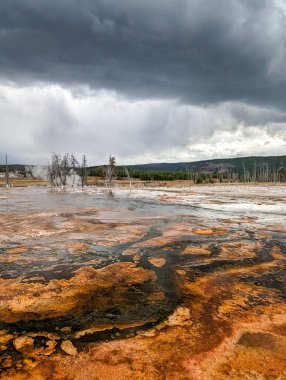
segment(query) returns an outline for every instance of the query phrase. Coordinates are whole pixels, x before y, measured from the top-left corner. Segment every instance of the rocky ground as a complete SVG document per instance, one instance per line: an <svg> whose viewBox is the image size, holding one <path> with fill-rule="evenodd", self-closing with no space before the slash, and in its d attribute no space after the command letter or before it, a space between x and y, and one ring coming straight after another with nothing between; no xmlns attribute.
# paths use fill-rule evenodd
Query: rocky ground
<svg viewBox="0 0 286 380"><path fill-rule="evenodd" d="M43 188L1 189L0 197L0 379L37 380L169 379L286 379L286 252L285 187L215 187L204 188L135 190L114 189L111 195L101 189L91 188L76 192L53 191Z"/></svg>

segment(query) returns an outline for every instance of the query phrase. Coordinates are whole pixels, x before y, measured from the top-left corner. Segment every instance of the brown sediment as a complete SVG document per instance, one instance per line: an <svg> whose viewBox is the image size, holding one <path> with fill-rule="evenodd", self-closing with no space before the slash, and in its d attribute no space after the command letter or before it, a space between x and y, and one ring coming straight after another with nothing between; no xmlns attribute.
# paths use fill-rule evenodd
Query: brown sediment
<svg viewBox="0 0 286 380"><path fill-rule="evenodd" d="M151 302L163 301L165 298L166 297L164 292L162 291L157 291L159 292L154 292L147 297L147 299L150 303Z"/></svg>
<svg viewBox="0 0 286 380"><path fill-rule="evenodd" d="M219 258L233 259L244 258L251 258L256 257L256 255L255 251L260 248L262 247L260 243L254 242L255 243L237 242L229 242L231 243L225 242L227 243L221 243L219 246Z"/></svg>
<svg viewBox="0 0 286 380"><path fill-rule="evenodd" d="M162 235L155 237L149 239L133 245L134 248L141 247L156 247L174 243L181 240L183 236L202 235L217 235L219 236L225 234L227 230L225 229L215 227L203 229L195 229L195 223L190 223L183 222L171 224L167 227L162 229Z"/></svg>
<svg viewBox="0 0 286 380"><path fill-rule="evenodd" d="M84 267L77 270L72 278L68 280L52 280L47 284L37 283L29 284L23 283L21 278L14 280L8 280L0 279L0 319L6 323L10 323L18 321L22 319L42 319L59 317L67 313L74 312L82 306L82 303L91 292L98 292L114 286L118 286L117 293L121 286L125 287L129 284L134 284L156 280L155 272L136 267L133 263L117 263L104 268L96 270L90 267Z"/></svg>
<svg viewBox="0 0 286 380"><path fill-rule="evenodd" d="M205 326L193 327L188 323L191 313L186 309L181 315L181 319L171 320L170 325L142 335L122 341L104 342L93 345L87 352L81 353L71 359L58 354L39 365L30 375L32 379L37 379L37 376L41 376L45 379L52 378L62 380L66 378L79 379L107 379L111 378L122 379L134 378L139 379L195 379L199 380L210 379L248 378L249 372L270 379L285 374L286 366L284 355L285 351L285 337L274 334L270 332L275 322L270 322L260 317L255 321L246 321L236 326L236 330L230 335L221 334L217 341L211 330L202 342L199 336Z"/></svg>
<svg viewBox="0 0 286 380"><path fill-rule="evenodd" d="M86 252L89 248L89 245L85 243L81 242L72 242L70 243L65 243L65 247L66 246L71 249L73 253L78 254L82 254Z"/></svg>
<svg viewBox="0 0 286 380"><path fill-rule="evenodd" d="M284 357L285 342L286 306L278 290L241 282L239 275L264 273L274 267L274 263L269 262L255 265L249 268L235 268L222 270L198 279L194 282L190 281L186 271L176 280L179 294L191 295L191 299L185 302L185 306L180 306L163 322L146 331L139 331L138 336L122 340L91 344L89 349L69 359L60 353L42 361L30 374L32 380L40 376L44 379L54 378L60 380L69 377L73 379L85 379L88 374L90 379L107 379L114 376L119 379L159 379L211 379L246 378L249 374L269 378L286 373L286 365ZM245 250L251 248L246 244ZM262 364L267 360L267 366Z"/></svg>
<svg viewBox="0 0 286 380"><path fill-rule="evenodd" d="M172 237L183 236L192 234L194 229L195 229L196 223L182 222L178 223L173 223L168 226L169 227L164 228L162 232L162 236L167 237Z"/></svg>
<svg viewBox="0 0 286 380"><path fill-rule="evenodd" d="M160 380L281 379L286 378L286 318L285 241L276 234L284 231L283 226L276 224L263 227L256 218L247 218L211 221L195 218L162 219L157 223L155 217L143 220L107 223L97 219L99 214L107 216L111 211L97 211L85 209L60 215L48 214L40 218L32 215L25 220L24 215L10 218L3 235L12 240L15 233L25 240L11 243L3 238L1 248L0 263L3 267L3 274L0 280L0 320L2 327L0 334L0 378L6 380L108 380L113 379ZM29 226L36 231L43 229L43 234L34 234L30 240ZM20 219L27 226L22 230L15 225ZM41 263L38 272L33 268Z"/></svg>
<svg viewBox="0 0 286 380"><path fill-rule="evenodd" d="M282 259L283 261L284 257L282 253L281 248L277 246L273 246L271 249L271 253L272 257L276 260L280 260Z"/></svg>
<svg viewBox="0 0 286 380"><path fill-rule="evenodd" d="M260 230L272 232L275 232L286 233L286 229L280 224L271 224L259 229Z"/></svg>
<svg viewBox="0 0 286 380"><path fill-rule="evenodd" d="M129 249L125 250L122 254L124 256L133 256L137 254L138 252L139 254L139 249Z"/></svg>
<svg viewBox="0 0 286 380"><path fill-rule="evenodd" d="M180 253L184 254L195 254L204 255L208 255L211 253L211 249L208 247L209 246L205 244L200 246L189 245L185 248L183 252Z"/></svg>
<svg viewBox="0 0 286 380"><path fill-rule="evenodd" d="M163 229L162 235L165 237L179 236L192 235L192 234L199 235L224 235L227 231L227 229L223 228L214 227L206 228L195 228L196 224L194 223L187 223L183 222L185 223L179 223L173 224L169 227L164 230Z"/></svg>
<svg viewBox="0 0 286 380"><path fill-rule="evenodd" d="M13 334L9 334L8 331L3 330L1 331L0 329L0 344L1 346L6 344L14 338L14 335Z"/></svg>
<svg viewBox="0 0 286 380"><path fill-rule="evenodd" d="M224 229L217 229L213 228L215 229L197 229L193 230L193 233L199 235L222 235L226 233L226 230Z"/></svg>
<svg viewBox="0 0 286 380"><path fill-rule="evenodd" d="M155 258L149 258L148 260L153 266L158 267L163 267L161 266L165 265L166 261L167 260L163 258L159 258L153 257Z"/></svg>
<svg viewBox="0 0 286 380"><path fill-rule="evenodd" d="M26 252L27 252L28 249L25 247L18 247L14 248L11 248L7 250L7 253L10 254L20 254Z"/></svg>
<svg viewBox="0 0 286 380"><path fill-rule="evenodd" d="M67 340L63 341L61 345L61 349L67 354L73 356L77 354L77 349L75 348L70 340Z"/></svg>
<svg viewBox="0 0 286 380"><path fill-rule="evenodd" d="M87 329L80 330L75 333L74 336L75 339L78 339L84 336L108 330L115 328L119 330L121 330L133 328L140 327L146 323L147 322L155 322L155 319L150 318L149 321L145 320L140 322L132 322L124 324L108 323L110 324L98 324L98 323L94 326L92 326ZM165 295L159 294L156 298L156 294L152 294L148 299L147 297L148 301L154 300L158 301L159 300L163 300Z"/></svg>
<svg viewBox="0 0 286 380"><path fill-rule="evenodd" d="M133 245L134 248L147 247L159 247L167 244L171 244L175 242L175 239L166 237L168 238L163 237L159 236L161 237L156 237L137 243Z"/></svg>
<svg viewBox="0 0 286 380"><path fill-rule="evenodd" d="M77 240L90 238L94 233L94 243L101 245L105 245L110 246L115 244L124 243L140 238L146 233L148 226L141 224L132 224L134 225L120 224L100 223L96 218L96 211L93 218L86 219L83 211L76 210L74 213L46 213L45 217L39 214L0 215L0 222L1 226L0 237L0 242L11 241L11 235L19 239L51 237L56 238L60 237L64 234L71 234ZM13 251L7 253L23 253L26 247L17 247L13 248L8 248ZM86 243L77 241L73 244L84 244Z"/></svg>

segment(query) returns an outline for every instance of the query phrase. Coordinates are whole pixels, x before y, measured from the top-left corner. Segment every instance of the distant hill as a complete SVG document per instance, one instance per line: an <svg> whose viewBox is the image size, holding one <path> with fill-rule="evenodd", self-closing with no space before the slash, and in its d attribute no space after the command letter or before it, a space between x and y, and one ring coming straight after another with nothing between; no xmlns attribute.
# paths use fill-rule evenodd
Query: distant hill
<svg viewBox="0 0 286 380"><path fill-rule="evenodd" d="M191 171L192 172L224 172L230 170L240 174L244 172L244 170L248 171L252 171L254 167L259 168L268 166L269 168L282 169L286 169L286 155L284 156L270 156L264 157L260 156L256 156L237 158L214 159L191 162L165 163L154 163L138 165L127 165L126 168L133 170L156 171L183 172Z"/></svg>
<svg viewBox="0 0 286 380"><path fill-rule="evenodd" d="M231 182L286 182L286 155L282 156L255 156L235 158L230 158L206 160L191 162L165 163L155 163L136 165L117 166L115 173L116 179L125 178L135 178L146 181L161 180L165 181L180 180L190 180L196 183ZM104 177L106 172L106 164L99 166L91 166L87 168L87 176ZM10 164L9 171L16 171L22 176L27 176L25 165L17 164ZM0 165L0 176L4 177L5 165Z"/></svg>
<svg viewBox="0 0 286 380"><path fill-rule="evenodd" d="M156 171L183 172L189 171L200 172L208 172L221 171L231 169L234 171L241 172L245 169L248 170L252 169L255 164L258 167L268 165L269 167L282 168L286 168L286 155L282 156L254 156L234 158L229 158L205 160L189 162L163 163L154 163L131 165L120 165L121 167L125 167L133 170ZM31 167L35 165L13 164L8 165L10 170L25 170L25 167ZM0 169L4 170L6 165L0 165ZM102 166L95 165L97 166L90 166L90 168L97 168Z"/></svg>
<svg viewBox="0 0 286 380"><path fill-rule="evenodd" d="M142 180L193 180L197 183L206 183L214 181L227 182L231 181L256 182L286 182L286 156L270 156L266 157L258 156L250 156L252 157L230 158L206 160L191 162L165 163L156 163L133 165L122 165L116 167L116 178L125 178L129 176L133 178L138 178ZM95 176L104 176L105 170L105 166L88 167L88 175Z"/></svg>
<svg viewBox="0 0 286 380"><path fill-rule="evenodd" d="M12 171L16 170L20 171L24 171L26 166L27 166L29 165L17 164L9 164L8 166L9 170L13 170ZM0 165L0 171L4 171L6 170L6 166L4 165Z"/></svg>

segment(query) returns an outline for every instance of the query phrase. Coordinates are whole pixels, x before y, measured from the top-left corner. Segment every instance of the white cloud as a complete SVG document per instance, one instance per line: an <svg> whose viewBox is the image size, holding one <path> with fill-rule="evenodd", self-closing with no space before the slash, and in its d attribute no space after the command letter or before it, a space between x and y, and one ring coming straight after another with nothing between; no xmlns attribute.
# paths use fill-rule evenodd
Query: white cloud
<svg viewBox="0 0 286 380"><path fill-rule="evenodd" d="M240 157L256 155L285 155L286 147L285 133L281 130L274 135L269 133L269 128L261 128L250 126L240 125L233 131L216 131L212 137L205 143L201 143L195 144L189 147L189 151L194 161L199 156L206 159L211 158L224 158L242 156Z"/></svg>
<svg viewBox="0 0 286 380"><path fill-rule="evenodd" d="M83 154L87 155L89 164L103 164L111 153L116 155L119 163L136 163L162 161L170 162L196 160L213 157L261 154L285 154L286 124L285 114L269 109L263 109L245 104L228 102L206 107L182 104L175 100L149 100L131 101L112 92L100 91L87 92L85 88L69 90L59 86L51 86L15 87L11 85L1 85L0 91L1 136L0 143L1 160L2 162L6 151L9 155L10 161L29 164L46 162L51 152L72 152L79 156Z"/></svg>

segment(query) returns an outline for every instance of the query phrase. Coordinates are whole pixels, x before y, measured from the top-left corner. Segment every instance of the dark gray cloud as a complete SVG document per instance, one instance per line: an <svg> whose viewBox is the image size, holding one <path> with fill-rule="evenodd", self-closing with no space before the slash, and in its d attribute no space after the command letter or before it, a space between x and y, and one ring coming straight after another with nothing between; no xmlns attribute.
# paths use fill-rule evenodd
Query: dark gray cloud
<svg viewBox="0 0 286 380"><path fill-rule="evenodd" d="M285 105L286 88L285 61L286 41L285 2L272 0L116 0L1 0L0 25L0 75L2 79L28 83L32 81L41 81L71 85L86 84L93 88L111 89L134 98L175 98L187 103L202 104L235 100L281 108Z"/></svg>
<svg viewBox="0 0 286 380"><path fill-rule="evenodd" d="M192 160L212 157L260 154L285 154L286 128L286 0L59 0L0 0L0 161L2 152L8 151L14 162L45 162L51 151L72 151L77 154L86 153L92 163L100 162L111 153L117 155L121 162L136 162Z"/></svg>

